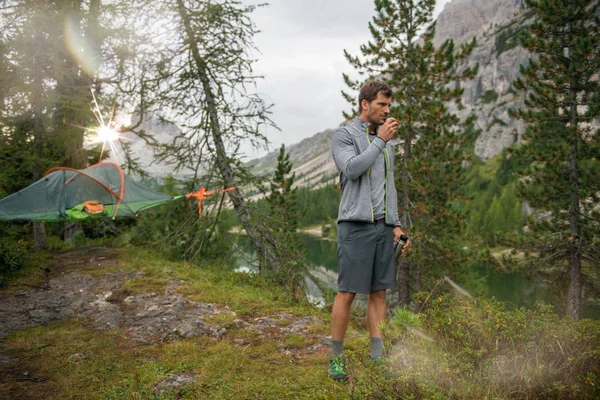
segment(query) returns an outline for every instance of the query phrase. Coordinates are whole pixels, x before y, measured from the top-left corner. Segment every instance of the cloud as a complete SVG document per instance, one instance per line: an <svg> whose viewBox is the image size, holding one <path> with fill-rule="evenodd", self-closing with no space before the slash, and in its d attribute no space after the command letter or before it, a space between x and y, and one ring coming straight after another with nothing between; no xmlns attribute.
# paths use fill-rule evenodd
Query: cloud
<svg viewBox="0 0 600 400"><path fill-rule="evenodd" d="M370 39L368 24L374 13L374 4L372 0L272 0L269 6L258 8L251 17L261 32L254 38L258 51L255 72L265 75L265 80L259 81L257 88L264 98L274 103L273 118L282 131L268 130L267 135L272 144L272 148L276 148L282 143L289 145L329 128L336 128L343 120L342 111L349 111L351 106L341 97L341 90L345 89L341 73L354 73L353 69L343 57L344 48L354 55L359 54L359 47ZM250 158L260 156L265 152L255 152L248 147L246 151ZM447 0L438 0L438 12Z"/></svg>

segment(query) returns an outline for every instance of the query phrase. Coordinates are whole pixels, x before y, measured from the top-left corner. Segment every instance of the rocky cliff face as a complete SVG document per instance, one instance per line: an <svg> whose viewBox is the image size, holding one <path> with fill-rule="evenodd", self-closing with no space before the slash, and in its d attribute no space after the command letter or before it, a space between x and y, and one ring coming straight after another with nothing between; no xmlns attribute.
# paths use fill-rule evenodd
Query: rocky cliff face
<svg viewBox="0 0 600 400"><path fill-rule="evenodd" d="M437 46L447 39L453 39L455 43L459 44L468 41L474 36L478 36L486 31L494 25L503 25L505 21L519 14L524 8L523 0L453 0L445 5L437 20L437 33L434 43Z"/></svg>
<svg viewBox="0 0 600 400"><path fill-rule="evenodd" d="M524 7L522 0L454 0L447 4L438 19L435 42L439 46L444 40L453 39L457 45L468 41L475 37L477 41L477 45L466 64L472 66L479 62L479 70L477 76L472 80L459 83L464 89L464 95L460 106L450 109L463 119L470 115L475 115L475 128L482 130L475 146L475 154L484 160L491 158L500 153L502 149L519 142L521 136L524 131L524 124L519 120L511 120L508 115L508 109L522 106L521 96L515 93L510 87L513 80L520 75L519 69L521 65L527 63L530 56L518 43L518 36L525 24L522 11Z"/></svg>

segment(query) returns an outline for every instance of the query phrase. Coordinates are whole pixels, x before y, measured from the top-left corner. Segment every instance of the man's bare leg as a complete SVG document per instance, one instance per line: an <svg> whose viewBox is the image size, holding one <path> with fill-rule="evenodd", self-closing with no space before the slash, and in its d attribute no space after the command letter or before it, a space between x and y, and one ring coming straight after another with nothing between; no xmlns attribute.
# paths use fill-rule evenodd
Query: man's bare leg
<svg viewBox="0 0 600 400"><path fill-rule="evenodd" d="M338 292L334 301L332 312L332 339L338 341L343 340L345 336L349 322L351 309L351 306L356 294L348 292Z"/></svg>
<svg viewBox="0 0 600 400"><path fill-rule="evenodd" d="M338 292L334 301L332 312L332 356L330 359L329 377L339 382L343 382L348 378L345 370L345 358L343 353L344 349L344 339L349 322L352 302L356 293L344 292Z"/></svg>
<svg viewBox="0 0 600 400"><path fill-rule="evenodd" d="M371 352L371 358L374 359L383 356L383 348L382 335L378 328L380 324L385 321L386 313L386 303L385 290L373 292L369 294L367 309L367 322L371 338L370 340Z"/></svg>

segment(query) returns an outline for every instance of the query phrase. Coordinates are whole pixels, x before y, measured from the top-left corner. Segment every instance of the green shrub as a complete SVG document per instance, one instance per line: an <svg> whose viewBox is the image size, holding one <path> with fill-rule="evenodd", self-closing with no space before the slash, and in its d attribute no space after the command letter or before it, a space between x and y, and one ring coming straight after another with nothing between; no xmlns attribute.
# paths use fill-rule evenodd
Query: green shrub
<svg viewBox="0 0 600 400"><path fill-rule="evenodd" d="M26 254L26 250L20 241L17 245L13 245L5 243L0 243L0 274L9 273L20 269L22 265L24 255Z"/></svg>
<svg viewBox="0 0 600 400"><path fill-rule="evenodd" d="M484 104L488 104L492 102L497 100L499 95L498 94L496 91L492 90L486 90L482 96L482 101Z"/></svg>
<svg viewBox="0 0 600 400"><path fill-rule="evenodd" d="M383 329L392 344L389 373L366 379L359 379L355 391L357 395L375 399L398 398L499 398L590 399L597 398L600 372L600 322L588 320L576 321L556 315L551 307L538 304L532 309L506 310L504 304L495 300L457 298L448 294L429 299L427 294L419 294L416 299L423 311L417 316L406 310L398 311Z"/></svg>
<svg viewBox="0 0 600 400"><path fill-rule="evenodd" d="M31 251L31 243L23 240L4 240L0 242L0 288L5 287L9 279L22 270L27 261L27 256Z"/></svg>

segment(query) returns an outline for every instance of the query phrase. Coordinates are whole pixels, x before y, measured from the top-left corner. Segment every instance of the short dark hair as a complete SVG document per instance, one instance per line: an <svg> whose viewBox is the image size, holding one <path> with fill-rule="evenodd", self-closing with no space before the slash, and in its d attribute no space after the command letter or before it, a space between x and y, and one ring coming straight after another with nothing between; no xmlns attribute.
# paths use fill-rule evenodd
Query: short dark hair
<svg viewBox="0 0 600 400"><path fill-rule="evenodd" d="M392 90L390 86L384 82L377 80L370 80L363 84L360 90L358 102L359 110L359 114L362 110L362 100L367 100L369 103L377 98L378 94L381 93L387 97L392 97Z"/></svg>

